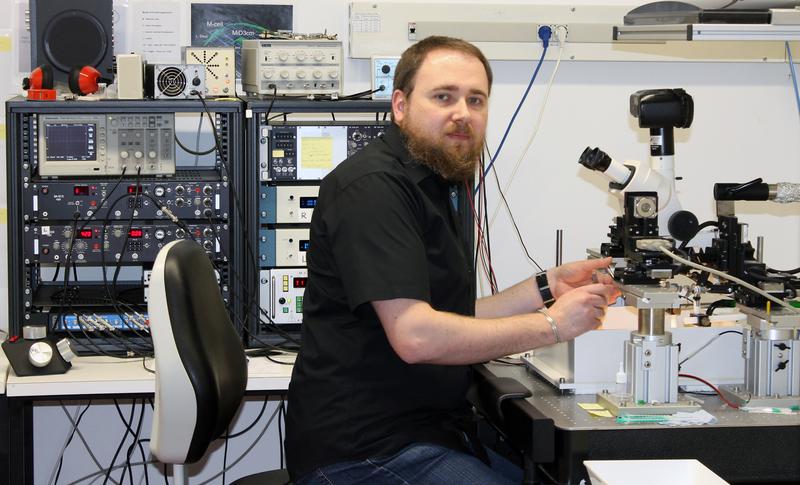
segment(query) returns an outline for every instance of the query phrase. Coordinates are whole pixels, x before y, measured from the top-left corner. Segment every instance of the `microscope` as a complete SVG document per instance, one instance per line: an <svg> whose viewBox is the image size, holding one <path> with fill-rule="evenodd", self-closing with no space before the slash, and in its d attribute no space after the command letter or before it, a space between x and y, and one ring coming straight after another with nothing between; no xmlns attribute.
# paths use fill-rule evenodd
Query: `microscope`
<svg viewBox="0 0 800 485"><path fill-rule="evenodd" d="M715 184L714 193L717 204L717 220L700 224L692 213L682 210L675 196L673 168L673 128L686 128L692 123L693 99L681 89L636 91L631 97L631 114L638 119L640 127L651 129L651 154L649 166L636 162L619 163L597 148L586 148L578 162L590 169L602 172L610 179L609 190L623 199L623 215L616 218L608 235L611 241L602 244L599 252L589 252L592 256L613 258L614 266L610 272L618 284L626 305L638 310L637 328L624 343L624 391L598 393L598 401L616 415L637 414L668 414L699 409L699 405L678 394L679 350L665 326L666 314L679 306L687 291L671 281L677 274L685 274L694 280L693 293L708 292L728 296L747 320L743 326L742 351L745 383L720 386L721 395L738 406L789 407L800 405L800 309L790 303L800 287L800 270L780 271L769 268L763 263L762 244L757 251L749 241L747 224L739 223L734 211L734 200L773 200L777 202L800 202L800 184L765 184L759 179L742 184ZM686 248L687 244L702 228L716 225L716 234L708 248Z"/></svg>
<svg viewBox="0 0 800 485"><path fill-rule="evenodd" d="M699 222L692 213L682 210L676 194L674 167L674 128L689 128L693 120L694 105L692 97L682 89L657 89L637 91L630 96L630 112L638 121L639 127L649 129L650 133L650 157L647 164L636 160L616 161L599 148L587 147L579 158L579 163L589 169L603 173L609 180L609 191L624 202L624 195L629 192L656 192L660 205L655 208L661 235L675 237L682 240L689 235L694 235Z"/></svg>
<svg viewBox="0 0 800 485"><path fill-rule="evenodd" d="M677 274L679 267L661 248L673 250L676 242L663 227L672 227L684 237L694 233L698 225L696 216L680 209L674 184L674 128L688 128L693 120L693 99L683 89L659 89L634 92L630 98L630 112L639 122L639 126L650 130L650 155L649 166L636 161L617 162L598 148L587 147L580 157L579 164L603 173L610 179L609 190L623 200L623 215L616 218L609 231L610 242L602 244L597 257L612 257L614 262L613 277L618 283L625 304L636 308L638 312L637 328L624 344L623 368L626 376L624 392L600 392L597 400L617 416L629 414L668 414L699 409L699 405L680 396L678 392L678 347L665 327L667 313L681 306L681 289L669 281Z"/></svg>

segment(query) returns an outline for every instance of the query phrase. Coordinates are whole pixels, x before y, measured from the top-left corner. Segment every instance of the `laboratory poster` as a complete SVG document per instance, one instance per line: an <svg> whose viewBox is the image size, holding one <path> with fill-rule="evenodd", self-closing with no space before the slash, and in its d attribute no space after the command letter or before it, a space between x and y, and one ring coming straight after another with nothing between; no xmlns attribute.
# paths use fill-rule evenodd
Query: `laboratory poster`
<svg viewBox="0 0 800 485"><path fill-rule="evenodd" d="M196 3L191 5L191 36L192 46L205 47L234 46L236 50L237 66L236 70L237 78L241 79L241 58L240 51L242 39L256 39L265 30L275 31L280 30L292 31L293 27L293 5L224 4L200 4Z"/></svg>

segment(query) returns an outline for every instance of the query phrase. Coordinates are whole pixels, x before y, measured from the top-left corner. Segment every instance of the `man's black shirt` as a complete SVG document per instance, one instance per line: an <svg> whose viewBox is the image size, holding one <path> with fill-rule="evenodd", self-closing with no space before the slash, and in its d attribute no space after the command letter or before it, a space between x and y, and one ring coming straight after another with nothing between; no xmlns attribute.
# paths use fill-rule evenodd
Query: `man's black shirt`
<svg viewBox="0 0 800 485"><path fill-rule="evenodd" d="M399 129L392 123L383 139L376 141L342 163L323 180L311 223L310 246L307 257L309 280L305 291L302 343L289 388L286 447L288 469L294 479L328 464L391 455L413 442L430 442L463 450L457 431L459 419L469 414L465 395L472 378L468 366L410 365L397 357L370 302L400 298L427 301L436 310L474 316L473 278L447 182L425 166L411 159Z"/></svg>

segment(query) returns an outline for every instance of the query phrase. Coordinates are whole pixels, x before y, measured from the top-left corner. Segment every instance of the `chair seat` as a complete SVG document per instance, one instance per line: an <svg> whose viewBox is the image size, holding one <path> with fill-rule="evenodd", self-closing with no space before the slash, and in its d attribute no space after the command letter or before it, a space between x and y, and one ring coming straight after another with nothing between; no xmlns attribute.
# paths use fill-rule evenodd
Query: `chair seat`
<svg viewBox="0 0 800 485"><path fill-rule="evenodd" d="M287 469L278 469L247 476L239 478L230 484L233 485L290 485L290 478Z"/></svg>

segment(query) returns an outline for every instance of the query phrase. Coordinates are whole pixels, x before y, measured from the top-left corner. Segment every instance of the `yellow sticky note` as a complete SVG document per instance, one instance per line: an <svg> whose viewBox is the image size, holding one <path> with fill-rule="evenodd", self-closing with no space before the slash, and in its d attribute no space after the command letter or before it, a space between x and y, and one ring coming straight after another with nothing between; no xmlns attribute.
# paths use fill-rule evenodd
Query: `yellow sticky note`
<svg viewBox="0 0 800 485"><path fill-rule="evenodd" d="M0 224L7 224L7 208L3 207L4 208L0 208Z"/></svg>
<svg viewBox="0 0 800 485"><path fill-rule="evenodd" d="M10 52L12 47L12 44L11 37L7 35L4 35L0 36L0 52Z"/></svg>
<svg viewBox="0 0 800 485"><path fill-rule="evenodd" d="M280 158L284 157L284 150L282 149L274 149L272 152L273 159L274 158Z"/></svg>
<svg viewBox="0 0 800 485"><path fill-rule="evenodd" d="M0 124L0 140L5 140L6 138L6 125L4 124Z"/></svg>
<svg viewBox="0 0 800 485"><path fill-rule="evenodd" d="M612 418L613 416L610 411L603 409L605 410L591 410L587 411L593 416L597 417Z"/></svg>
<svg viewBox="0 0 800 485"><path fill-rule="evenodd" d="M604 410L605 408L601 405L597 403L577 403L581 408L588 411L595 410Z"/></svg>
<svg viewBox="0 0 800 485"><path fill-rule="evenodd" d="M321 136L317 137L302 137L300 151L301 155L300 166L303 168L316 169L328 169L333 167L333 138L328 136Z"/></svg>

